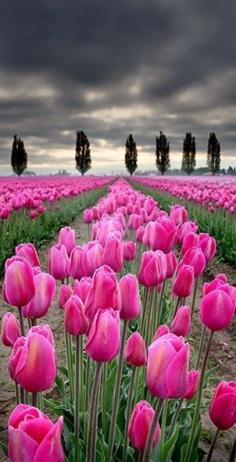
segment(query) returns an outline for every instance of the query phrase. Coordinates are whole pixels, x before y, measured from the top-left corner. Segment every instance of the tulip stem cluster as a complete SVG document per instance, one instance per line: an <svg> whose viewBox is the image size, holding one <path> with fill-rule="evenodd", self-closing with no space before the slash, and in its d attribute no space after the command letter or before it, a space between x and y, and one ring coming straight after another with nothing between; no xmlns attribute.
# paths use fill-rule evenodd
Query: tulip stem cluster
<svg viewBox="0 0 236 462"><path fill-rule="evenodd" d="M93 385L92 389L90 406L89 411L87 437L86 462L95 462L96 458L96 449L97 427L98 408L99 400L99 395L101 379L102 363L97 362L96 367Z"/></svg>

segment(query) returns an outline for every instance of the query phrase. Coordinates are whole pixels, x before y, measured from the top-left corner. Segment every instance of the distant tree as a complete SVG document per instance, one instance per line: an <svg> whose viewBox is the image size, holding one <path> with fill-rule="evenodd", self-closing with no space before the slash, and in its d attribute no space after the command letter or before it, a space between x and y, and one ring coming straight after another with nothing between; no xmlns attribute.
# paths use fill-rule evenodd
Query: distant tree
<svg viewBox="0 0 236 462"><path fill-rule="evenodd" d="M136 144L133 138L132 134L129 134L125 145L126 149L125 156L125 164L127 169L132 176L134 172L137 168L137 158L138 154Z"/></svg>
<svg viewBox="0 0 236 462"><path fill-rule="evenodd" d="M182 170L184 171L189 175L193 172L196 165L196 158L195 160L196 152L196 148L195 137L192 136L191 132L187 132L183 142L183 151L182 166Z"/></svg>
<svg viewBox="0 0 236 462"><path fill-rule="evenodd" d="M166 137L162 131L160 131L160 136L156 138L156 164L158 169L162 175L170 168L169 147L169 142L168 142Z"/></svg>
<svg viewBox="0 0 236 462"><path fill-rule="evenodd" d="M221 151L220 144L214 132L211 132L209 136L208 144L208 148L207 161L208 168L212 173L214 175L219 172L220 168L221 157L220 159Z"/></svg>
<svg viewBox="0 0 236 462"><path fill-rule="evenodd" d="M12 168L15 174L19 176L26 170L27 166L27 157L28 157L24 147L24 143L21 139L21 138L16 135L14 135L14 137L12 147L11 162Z"/></svg>
<svg viewBox="0 0 236 462"><path fill-rule="evenodd" d="M76 156L75 154L76 167L80 172L83 176L91 167L91 157L90 144L86 135L83 131L77 131L76 134Z"/></svg>

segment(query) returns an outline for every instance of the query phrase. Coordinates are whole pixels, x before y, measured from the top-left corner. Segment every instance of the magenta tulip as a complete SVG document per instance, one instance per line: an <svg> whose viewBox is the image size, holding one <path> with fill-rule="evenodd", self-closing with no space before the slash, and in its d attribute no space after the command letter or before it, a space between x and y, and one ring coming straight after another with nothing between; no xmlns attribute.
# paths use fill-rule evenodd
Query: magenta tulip
<svg viewBox="0 0 236 462"><path fill-rule="evenodd" d="M65 308L65 305L67 301L73 293L73 291L72 287L68 284L69 285L64 284L62 286L61 284L59 295L59 307L63 309Z"/></svg>
<svg viewBox="0 0 236 462"><path fill-rule="evenodd" d="M89 275L89 265L88 260L87 253L86 249L80 246L76 246L72 251L70 257L69 268L69 272L70 276L76 279L80 280L81 278Z"/></svg>
<svg viewBox="0 0 236 462"><path fill-rule="evenodd" d="M215 331L221 330L229 326L233 318L234 314L234 305L229 295L223 290L219 289L215 289L202 298L200 305L200 317L203 324L207 326L210 330Z"/></svg>
<svg viewBox="0 0 236 462"><path fill-rule="evenodd" d="M79 296L81 300L85 303L88 293L90 287L92 282L92 278L88 277L84 277L79 280L81 281L75 280L73 288L73 294Z"/></svg>
<svg viewBox="0 0 236 462"><path fill-rule="evenodd" d="M50 250L49 251L48 258L49 272L55 279L59 280L63 280L69 276L69 259L65 246L60 244L59 244L52 246Z"/></svg>
<svg viewBox="0 0 236 462"><path fill-rule="evenodd" d="M206 266L206 260L204 255L201 249L197 247L192 247L187 251L183 257L181 264L190 265L193 267L194 271L194 275L195 277L199 277L204 271Z"/></svg>
<svg viewBox="0 0 236 462"><path fill-rule="evenodd" d="M137 318L141 313L141 298L140 298L138 282L136 276L132 274L127 274L122 277L119 283L120 290L121 296L121 303L120 318L125 320L129 320Z"/></svg>
<svg viewBox="0 0 236 462"><path fill-rule="evenodd" d="M135 243L132 241L124 241L122 245L123 245L123 257L125 261L131 261L135 259L136 253L136 243Z"/></svg>
<svg viewBox="0 0 236 462"><path fill-rule="evenodd" d="M54 278L50 275L46 273L40 272L34 276L35 294L32 300L28 304L23 307L23 313L24 317L29 317L27 318L35 319L43 317L47 312L51 305L55 294L56 288L56 283Z"/></svg>
<svg viewBox="0 0 236 462"><path fill-rule="evenodd" d="M60 229L58 241L58 243L62 245L62 243L65 247L69 256L70 256L71 253L73 249L76 245L75 234L75 230L70 227L71 226L67 226L65 227Z"/></svg>
<svg viewBox="0 0 236 462"><path fill-rule="evenodd" d="M230 381L232 382L221 381L218 385L216 389L212 400L210 405L209 412L210 417L212 421L218 429L223 430L227 430L231 428L236 422L236 382Z"/></svg>
<svg viewBox="0 0 236 462"><path fill-rule="evenodd" d="M158 338L171 332L170 331L170 330L168 325L164 324L162 325L160 325L157 329L154 335L152 342L153 342Z"/></svg>
<svg viewBox="0 0 236 462"><path fill-rule="evenodd" d="M9 459L13 462L39 462L43 461L52 462L64 462L65 459L61 442L61 436L63 428L63 417L61 416L56 423L53 423L45 414L35 407L23 404L19 404L12 412L9 418L8 425L8 453Z"/></svg>
<svg viewBox="0 0 236 462"><path fill-rule="evenodd" d="M184 298L188 297L191 293L193 288L194 278L194 270L192 266L188 265L182 264L178 270L177 274L173 283L173 287L172 288L174 295Z"/></svg>
<svg viewBox="0 0 236 462"><path fill-rule="evenodd" d="M2 342L5 346L9 346L13 347L13 346L15 342L21 334L20 331L20 326L18 321L15 315L9 312L6 312L3 317L2 319L1 334Z"/></svg>
<svg viewBox="0 0 236 462"><path fill-rule="evenodd" d="M177 266L177 259L175 253L172 251L170 251L170 252L166 254L166 264L167 268L166 277L167 279L171 279L173 276L176 270Z"/></svg>
<svg viewBox="0 0 236 462"><path fill-rule="evenodd" d="M76 295L72 295L65 304L64 315L65 330L69 333L74 336L81 335L86 333L88 329L88 320L85 315L84 305L81 299Z"/></svg>
<svg viewBox="0 0 236 462"><path fill-rule="evenodd" d="M94 318L89 331L87 340L85 348L87 353L94 361L103 362L109 362L118 354L120 345L120 334L119 317L119 313L111 309L107 309L103 310L98 310Z"/></svg>
<svg viewBox="0 0 236 462"><path fill-rule="evenodd" d="M167 254L171 251L176 241L176 234L177 230L174 221L166 217L163 217L154 222L153 221L150 231L150 246L152 250L160 250Z"/></svg>
<svg viewBox="0 0 236 462"><path fill-rule="evenodd" d="M146 443L148 435L154 416L154 410L148 402L143 400L137 403L134 408L130 418L128 429L128 435L129 439L135 448L140 451L144 450ZM161 430L158 422L156 427L153 439L152 446L153 447L156 445L160 438Z"/></svg>
<svg viewBox="0 0 236 462"><path fill-rule="evenodd" d="M115 272L119 272L122 270L123 264L123 253L122 242L119 238L115 237L111 237L111 238L107 240L104 250L102 260L103 265L107 265L111 267Z"/></svg>
<svg viewBox="0 0 236 462"><path fill-rule="evenodd" d="M29 243L25 244L20 244L15 248L15 252L17 256L24 257L31 265L32 266L39 266L40 268L40 261L36 250L33 244L32 243Z"/></svg>
<svg viewBox="0 0 236 462"><path fill-rule="evenodd" d="M140 332L134 332L128 339L125 346L124 355L126 362L134 366L138 367L142 366L146 364L147 358L147 354L146 349L145 342L143 338L139 333Z"/></svg>
<svg viewBox="0 0 236 462"><path fill-rule="evenodd" d="M150 393L157 397L170 399L182 397L187 387L188 379L189 355L189 344L184 342L182 338L172 334L167 334L160 337L151 344L148 349L147 372L147 385Z"/></svg>
<svg viewBox="0 0 236 462"><path fill-rule="evenodd" d="M185 337L189 335L191 328L191 310L189 306L185 305L186 306L180 306L172 322L171 327L171 332L176 335Z"/></svg>
<svg viewBox="0 0 236 462"><path fill-rule="evenodd" d="M26 304L31 301L35 294L35 288L32 268L29 262L25 258L21 257L13 257L7 260L5 266L5 274L3 290L3 294L6 301L10 304L14 306L20 307Z"/></svg>
<svg viewBox="0 0 236 462"><path fill-rule="evenodd" d="M190 370L188 374L188 380L187 387L184 393L183 397L186 399L191 399L196 395L198 388L199 381L200 375L200 371L194 370Z"/></svg>
<svg viewBox="0 0 236 462"><path fill-rule="evenodd" d="M200 240L199 244L202 251L205 257L207 263L212 260L216 253L216 248L217 248L216 244L216 240L211 236L207 235L203 235L201 239L201 233L199 236Z"/></svg>

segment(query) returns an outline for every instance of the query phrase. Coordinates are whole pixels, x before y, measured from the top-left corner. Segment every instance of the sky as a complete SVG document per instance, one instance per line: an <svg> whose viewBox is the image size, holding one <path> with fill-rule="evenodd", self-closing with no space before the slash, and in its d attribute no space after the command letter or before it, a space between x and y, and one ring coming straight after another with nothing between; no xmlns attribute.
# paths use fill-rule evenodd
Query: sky
<svg viewBox="0 0 236 462"><path fill-rule="evenodd" d="M84 130L90 140L92 159L92 174L124 173L124 146L128 134L132 133L137 144L139 170L155 169L155 139L160 130L164 131L170 143L171 168L181 167L183 137L188 130L196 137L197 151L197 166L205 166L208 135L214 130L221 144L223 168L229 165L236 167L236 0L92 0L36 0L1 0L0 28L0 173L5 174L11 173L10 159L13 136L16 132L24 141L29 160L28 168L38 173L56 172L60 167L75 173L75 146L76 130Z"/></svg>

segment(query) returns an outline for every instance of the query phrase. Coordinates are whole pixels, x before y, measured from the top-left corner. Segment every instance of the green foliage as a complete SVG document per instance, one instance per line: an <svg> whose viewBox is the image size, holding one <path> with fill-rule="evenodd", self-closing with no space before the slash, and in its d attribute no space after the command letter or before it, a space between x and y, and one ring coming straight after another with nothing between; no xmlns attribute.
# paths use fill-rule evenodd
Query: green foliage
<svg viewBox="0 0 236 462"><path fill-rule="evenodd" d="M49 203L44 205L48 208L43 214L39 215L36 219L32 220L29 217L26 209L22 209L18 211L14 211L7 220L1 220L0 225L0 231L1 235L0 244L0 273L3 275L4 261L13 254L15 246L21 243L30 242L34 244L37 248L46 242L55 238L55 232L57 231L63 226L70 224L83 210L97 201L97 199L106 193L106 187L100 189L94 190L69 199L63 199L59 202L52 204Z"/></svg>
<svg viewBox="0 0 236 462"><path fill-rule="evenodd" d="M127 139L125 147L126 147L125 158L125 164L128 171L132 176L134 172L137 168L137 156L138 156L136 144L133 138L132 134L130 134Z"/></svg>
<svg viewBox="0 0 236 462"><path fill-rule="evenodd" d="M76 162L76 167L80 172L83 176L91 167L91 155L90 144L86 135L83 131L77 131L76 134L76 154L75 158Z"/></svg>
<svg viewBox="0 0 236 462"><path fill-rule="evenodd" d="M221 158L220 157L221 153L221 149L220 144L214 132L213 132L209 134L208 146L207 161L208 169L213 173L211 174L215 175L215 173L219 173L220 167Z"/></svg>
<svg viewBox="0 0 236 462"><path fill-rule="evenodd" d="M169 142L168 142L166 137L162 131L160 131L160 136L156 138L156 164L158 169L162 175L170 168L169 147Z"/></svg>
<svg viewBox="0 0 236 462"><path fill-rule="evenodd" d="M193 172L196 165L196 158L195 160L196 152L196 148L195 137L192 136L191 132L187 132L185 138L183 142L183 153L182 166L182 170L186 172L189 175Z"/></svg>
<svg viewBox="0 0 236 462"><path fill-rule="evenodd" d="M27 166L27 154L24 147L24 143L22 139L16 135L14 135L13 143L12 147L11 162L12 168L15 174L19 176L26 170Z"/></svg>

